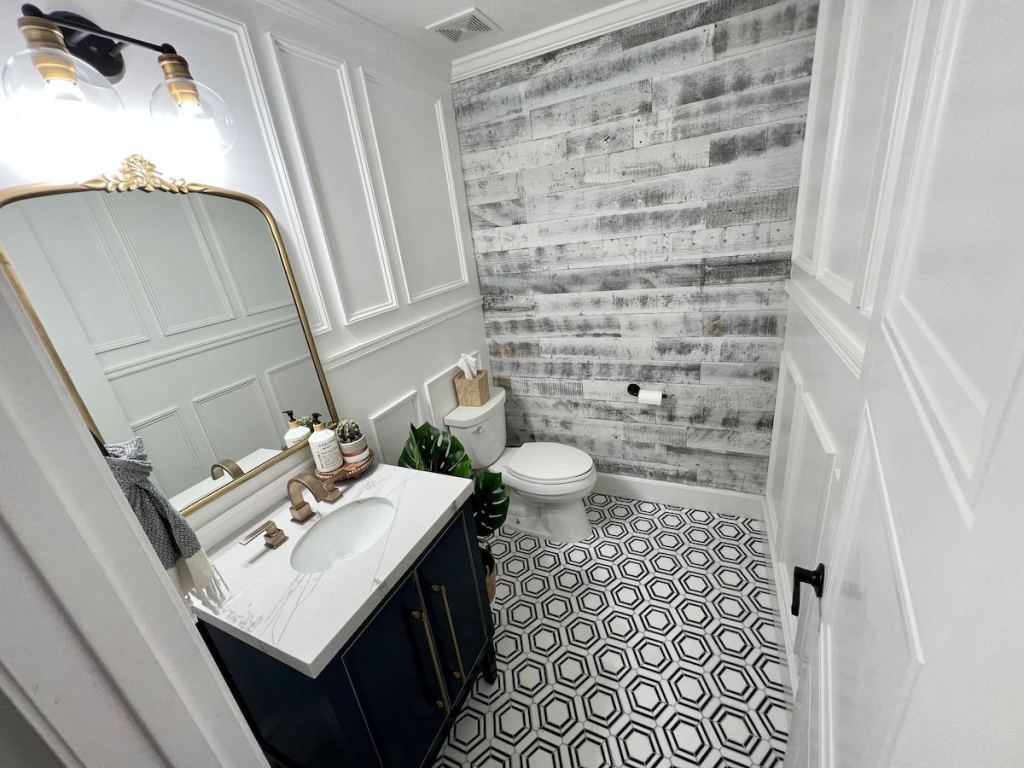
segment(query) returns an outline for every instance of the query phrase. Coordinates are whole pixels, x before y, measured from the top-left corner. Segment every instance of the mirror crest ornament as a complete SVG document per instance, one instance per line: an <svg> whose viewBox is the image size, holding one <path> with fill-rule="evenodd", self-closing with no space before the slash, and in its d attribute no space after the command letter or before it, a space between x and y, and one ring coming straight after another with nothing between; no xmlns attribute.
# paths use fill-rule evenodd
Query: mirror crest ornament
<svg viewBox="0 0 1024 768"><path fill-rule="evenodd" d="M124 159L117 171L77 184L39 184L0 190L0 210L13 203L29 199L85 192L127 193L131 192L166 193L177 195L209 195L241 202L258 210L266 222L277 250L298 319L331 421L338 421L338 415L326 379L280 230L271 212L261 201L246 194L213 186L197 184L162 174L154 164L141 155L133 154ZM68 390L87 426L99 442L103 442L102 434L58 352L9 254L0 243L0 268L17 297ZM281 461L305 449L306 445L302 442L281 452L180 510L184 516L192 513Z"/></svg>
<svg viewBox="0 0 1024 768"><path fill-rule="evenodd" d="M139 190L150 192L160 191L184 194L192 192L197 193L207 191L209 187L187 182L183 179L172 179L159 173L155 165L138 154L132 154L123 160L117 173L109 175L105 174L95 179L86 182L82 185L88 189L112 192L125 192Z"/></svg>

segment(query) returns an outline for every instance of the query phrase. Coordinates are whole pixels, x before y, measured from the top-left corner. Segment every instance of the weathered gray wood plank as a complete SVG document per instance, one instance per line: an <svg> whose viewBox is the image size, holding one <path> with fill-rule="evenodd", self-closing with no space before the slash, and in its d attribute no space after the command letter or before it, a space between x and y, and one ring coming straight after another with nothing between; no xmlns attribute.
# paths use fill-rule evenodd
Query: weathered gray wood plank
<svg viewBox="0 0 1024 768"><path fill-rule="evenodd" d="M487 149L491 149L513 143L518 143L531 138L529 120L527 114L519 114L512 117L466 128L458 132L461 152L473 152Z"/></svg>
<svg viewBox="0 0 1024 768"><path fill-rule="evenodd" d="M744 56L730 58L693 68L677 75L665 76L654 80L653 97L655 109L664 109L786 80L809 76L811 71L814 37L808 36L766 48L760 49Z"/></svg>
<svg viewBox="0 0 1024 768"><path fill-rule="evenodd" d="M540 270L585 268L678 261L690 261L694 258L710 254L746 253L765 251L787 251L792 242L793 221L780 221L738 225L723 228L690 230L653 235L628 237L557 245L548 247L520 248L507 251L484 252L477 255L479 274L491 275Z"/></svg>
<svg viewBox="0 0 1024 768"><path fill-rule="evenodd" d="M478 252L505 250L530 246L544 246L562 243L585 242L612 237L671 232L703 227L704 217L704 204L669 208L601 215L581 216L474 231L474 244Z"/></svg>
<svg viewBox="0 0 1024 768"><path fill-rule="evenodd" d="M469 180L517 171L534 166L541 166L558 162L566 158L566 141L564 136L550 136L550 137L463 154L462 159L464 177Z"/></svg>
<svg viewBox="0 0 1024 768"><path fill-rule="evenodd" d="M634 140L636 146L661 143L742 128L764 123L805 117L810 83L809 76L798 79L724 95L716 98L692 102L676 108L657 111L647 119L635 119Z"/></svg>
<svg viewBox="0 0 1024 768"><path fill-rule="evenodd" d="M765 309L786 310L787 297L782 280L771 283L749 285L695 286L667 289L520 295L485 296L484 306L487 317L495 319L512 315L524 317L548 317L560 315L592 315L661 312L671 313L701 311Z"/></svg>
<svg viewBox="0 0 1024 768"><path fill-rule="evenodd" d="M468 205L473 205L497 202L514 199L520 196L517 173L494 175L472 180L466 180L465 186Z"/></svg>
<svg viewBox="0 0 1024 768"><path fill-rule="evenodd" d="M716 59L746 53L786 38L814 33L817 21L817 0L791 0L721 20L714 25L712 48Z"/></svg>
<svg viewBox="0 0 1024 768"><path fill-rule="evenodd" d="M653 178L641 175L631 180L623 180L624 169L612 169L607 165L586 167L587 160L577 183L565 191L557 191L550 194L530 194L524 190L526 207L533 222L627 209L672 205L692 205L704 201L796 187L799 182L801 151L787 150L723 166L699 167Z"/></svg>
<svg viewBox="0 0 1024 768"><path fill-rule="evenodd" d="M632 83L638 80L637 73L649 77L674 72L712 60L714 55L711 43L714 26L710 24L698 28L684 31L625 51L583 61L571 66L561 68L543 76L533 78L524 84L523 92L525 107L531 110L595 91Z"/></svg>
<svg viewBox="0 0 1024 768"><path fill-rule="evenodd" d="M532 135L537 138L558 134L584 126L606 122L639 114L651 113L652 107L652 86L650 80L643 80L534 109L529 112Z"/></svg>

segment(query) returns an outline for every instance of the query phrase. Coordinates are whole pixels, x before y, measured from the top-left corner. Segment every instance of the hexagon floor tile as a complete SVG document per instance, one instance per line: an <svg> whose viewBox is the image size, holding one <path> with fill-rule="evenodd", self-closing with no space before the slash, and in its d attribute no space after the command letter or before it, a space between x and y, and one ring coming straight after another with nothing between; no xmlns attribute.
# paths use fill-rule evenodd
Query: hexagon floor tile
<svg viewBox="0 0 1024 768"><path fill-rule="evenodd" d="M776 642L778 621L757 574L770 573L763 524L744 518L596 494L586 500L595 533L581 544L556 544L508 529L496 537L493 548L499 564L499 589L494 608L500 677L493 687L478 677L433 767L588 768L781 765L789 727L785 693L781 684L782 654Z"/></svg>

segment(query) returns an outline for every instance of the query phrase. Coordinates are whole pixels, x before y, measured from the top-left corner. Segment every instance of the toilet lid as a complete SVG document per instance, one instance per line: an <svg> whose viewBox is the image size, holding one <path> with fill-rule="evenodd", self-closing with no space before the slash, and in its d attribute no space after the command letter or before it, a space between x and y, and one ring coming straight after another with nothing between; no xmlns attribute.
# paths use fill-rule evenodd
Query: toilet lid
<svg viewBox="0 0 1024 768"><path fill-rule="evenodd" d="M504 471L536 483L566 483L587 474L593 467L593 460L587 453L571 446L549 442L533 442L522 445L504 467Z"/></svg>

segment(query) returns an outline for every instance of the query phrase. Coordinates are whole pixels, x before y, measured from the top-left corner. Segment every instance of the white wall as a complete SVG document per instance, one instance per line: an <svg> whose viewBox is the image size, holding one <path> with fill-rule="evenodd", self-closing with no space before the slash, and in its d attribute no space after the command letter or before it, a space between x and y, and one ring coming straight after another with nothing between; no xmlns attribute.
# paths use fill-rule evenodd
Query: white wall
<svg viewBox="0 0 1024 768"><path fill-rule="evenodd" d="M238 138L220 178L202 179L261 198L275 215L283 231L339 409L367 426L374 447L381 446L369 427L373 413L387 438L383 452L390 459L401 436L396 426L418 399L425 414L428 383L464 349L485 349L474 263L468 259L468 233L460 169L449 161L455 151L447 62L426 58L381 29L364 24L328 2L205 0L199 5L172 0L111 0L101 3L70 1L61 5L129 35L175 43L196 76L220 92L238 120ZM3 544L25 554L17 573L29 578L29 560L45 574L51 592L35 601L30 613L7 606L20 620L2 634L5 643L35 648L40 637L54 642L16 660L15 684L28 694L18 707L39 731L54 729L69 738L67 753L84 765L258 765L262 762L207 654L131 519L124 499L96 456L68 398L60 394L27 327L5 317L0 348L8 361L16 340L24 349L16 368L0 365L0 443L4 472L15 471L33 488L0 482ZM160 74L152 53L128 49L129 70L118 91L131 111L143 110ZM74 505L33 458L48 451L38 430L60 435L61 484L74 480ZM1 0L0 51L5 56L23 46L14 26L18 3ZM220 511L262 485L254 481L220 500ZM4 166L0 148L0 187L29 183ZM0 306L14 308L13 296L0 285ZM70 692L89 692L91 704L77 706ZM95 705L100 695L119 696L110 707ZM394 411L386 409L413 391L416 395ZM164 167L169 175L185 175L183 168Z"/></svg>
<svg viewBox="0 0 1024 768"><path fill-rule="evenodd" d="M429 57L385 31L349 16L333 4L205 0L201 7L172 0L113 0L100 6L73 2L68 6L113 29L146 38L171 41L189 61L194 75L218 91L227 100L237 121L238 137L217 183L261 198L281 225L339 412L364 424L373 448L381 450L370 418L415 389L425 417L428 382L468 348L485 351L479 293L473 259L450 100L449 62ZM129 110L144 109L159 74L153 55L141 50L127 49L128 71L118 90ZM13 24L0 26L0 50L13 51L21 44ZM20 178L0 163L0 187L34 181ZM183 175L184 166L161 168L168 175ZM399 440L396 430L386 430L386 443ZM431 328L429 346L421 339L421 328ZM383 453L391 459L396 446L384 444Z"/></svg>

